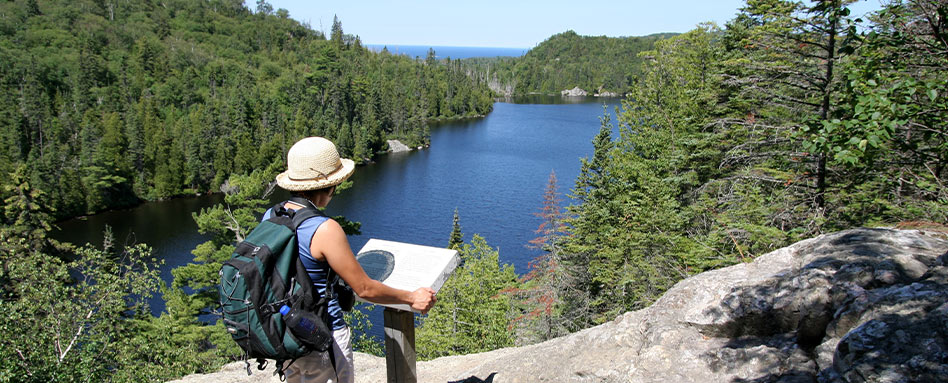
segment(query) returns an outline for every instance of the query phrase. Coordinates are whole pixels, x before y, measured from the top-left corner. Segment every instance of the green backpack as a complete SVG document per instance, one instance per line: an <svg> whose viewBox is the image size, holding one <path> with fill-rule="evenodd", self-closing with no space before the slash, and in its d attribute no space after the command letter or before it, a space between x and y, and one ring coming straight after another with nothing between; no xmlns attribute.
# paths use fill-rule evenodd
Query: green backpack
<svg viewBox="0 0 948 383"><path fill-rule="evenodd" d="M307 207L298 211L288 210L280 203L272 208L270 218L260 223L237 247L230 260L225 262L220 271L219 295L224 325L245 354L248 375L251 374L249 358L257 359L259 371L265 369L268 359L276 360L277 374L284 380L285 361L292 361L313 351L328 352L334 366L333 353L331 347L333 340L329 326L328 303L333 294L332 283L328 284L324 295L315 301L312 282L299 258L297 229L306 219L324 215L318 209ZM280 309L285 305L301 311L315 312L322 321L317 323L319 339L315 344L305 345L288 329ZM328 280L332 280L335 274L331 270Z"/></svg>

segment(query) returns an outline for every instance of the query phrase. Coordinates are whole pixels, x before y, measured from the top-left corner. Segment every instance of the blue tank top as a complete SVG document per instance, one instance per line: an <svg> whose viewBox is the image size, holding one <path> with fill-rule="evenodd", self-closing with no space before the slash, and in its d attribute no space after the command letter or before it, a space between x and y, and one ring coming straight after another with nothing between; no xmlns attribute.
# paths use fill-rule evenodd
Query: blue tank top
<svg viewBox="0 0 948 383"><path fill-rule="evenodd" d="M299 252L301 261L320 297L324 294L326 287L328 275L330 268L328 262L316 260L312 255L310 250L311 242L318 227L330 218L320 216L316 216L305 221L298 227L297 232ZM338 298L334 296L329 303L329 311L331 325L333 330L338 330L346 327L341 306L339 305ZM261 222L270 218L272 209L268 209L264 215Z"/></svg>

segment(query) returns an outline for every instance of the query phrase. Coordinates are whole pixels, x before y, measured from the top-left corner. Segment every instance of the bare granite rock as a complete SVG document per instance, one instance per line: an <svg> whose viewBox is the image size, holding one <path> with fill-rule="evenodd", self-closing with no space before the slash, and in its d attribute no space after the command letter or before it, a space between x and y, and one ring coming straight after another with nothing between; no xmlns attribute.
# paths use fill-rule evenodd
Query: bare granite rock
<svg viewBox="0 0 948 383"><path fill-rule="evenodd" d="M403 152L407 152L412 149L398 140L386 140L389 147L389 152L396 153Z"/></svg>
<svg viewBox="0 0 948 383"><path fill-rule="evenodd" d="M572 89L566 90L561 91L561 95L564 96L576 97L577 96L587 96L588 93L584 90L580 88L577 86Z"/></svg>
<svg viewBox="0 0 948 383"><path fill-rule="evenodd" d="M618 97L618 93L606 90L605 90L604 86L600 86L594 95L594 97Z"/></svg>
<svg viewBox="0 0 948 383"><path fill-rule="evenodd" d="M751 262L704 273L679 282L652 306L617 317L614 321L540 344L476 354L441 358L417 364L419 382L454 382L474 377L485 379L492 374L494 383L525 382L930 382L945 381L948 372L948 237L944 233L886 229L854 229L809 239L762 256ZM386 380L384 359L357 353L357 382L380 382ZM206 380L185 380L181 382L251 382L243 371L243 380L223 376Z"/></svg>

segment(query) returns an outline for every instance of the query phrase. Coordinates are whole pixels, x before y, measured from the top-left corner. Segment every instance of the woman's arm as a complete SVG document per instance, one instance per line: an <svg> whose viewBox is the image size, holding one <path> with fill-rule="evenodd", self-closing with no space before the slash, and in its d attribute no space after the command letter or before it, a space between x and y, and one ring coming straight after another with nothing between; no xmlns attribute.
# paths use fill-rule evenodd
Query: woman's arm
<svg viewBox="0 0 948 383"><path fill-rule="evenodd" d="M434 291L429 288L420 288L412 292L393 288L385 285L378 281L369 278L354 256L344 232L341 226L330 218L318 228L311 243L310 249L314 258L327 261L332 269L344 280L348 283L359 297L375 303L398 303L409 304L413 309L426 313L434 304L436 300Z"/></svg>

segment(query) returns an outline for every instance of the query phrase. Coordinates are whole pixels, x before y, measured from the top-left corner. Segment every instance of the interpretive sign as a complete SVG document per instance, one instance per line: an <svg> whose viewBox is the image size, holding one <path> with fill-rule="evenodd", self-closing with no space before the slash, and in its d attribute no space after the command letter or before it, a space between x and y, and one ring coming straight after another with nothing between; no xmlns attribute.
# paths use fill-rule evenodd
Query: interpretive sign
<svg viewBox="0 0 948 383"><path fill-rule="evenodd" d="M411 291L424 287L432 288L436 293L443 285L459 263L459 256L456 250L374 239L370 239L359 252L356 258L365 271L371 278L391 287ZM403 311L415 311L407 304L379 304L379 305ZM357 297L360 301L367 302L361 298Z"/></svg>

